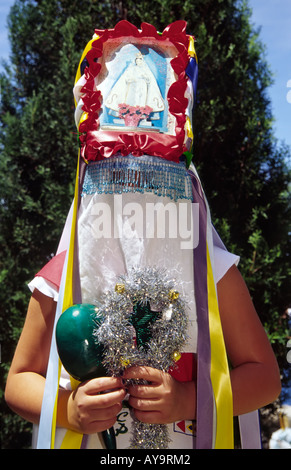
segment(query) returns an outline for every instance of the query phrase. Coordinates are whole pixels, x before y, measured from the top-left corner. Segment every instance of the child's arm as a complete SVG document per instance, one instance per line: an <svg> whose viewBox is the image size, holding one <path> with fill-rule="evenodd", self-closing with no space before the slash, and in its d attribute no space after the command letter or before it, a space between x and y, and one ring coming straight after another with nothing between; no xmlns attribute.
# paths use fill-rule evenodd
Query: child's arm
<svg viewBox="0 0 291 470"><path fill-rule="evenodd" d="M17 413L29 421L38 423L42 403L42 399L45 383L45 377L49 355L51 337L53 326L56 303L52 299L35 290L30 301L25 322L14 356L10 369L6 385L5 396L8 405Z"/></svg>
<svg viewBox="0 0 291 470"><path fill-rule="evenodd" d="M217 285L221 319L227 353L232 366L231 375L234 415L240 415L262 407L274 401L280 393L281 389L280 371L274 354L264 329L257 314L245 283L238 269L234 265Z"/></svg>
<svg viewBox="0 0 291 470"><path fill-rule="evenodd" d="M221 319L227 352L233 368L230 373L233 393L233 407L234 415L240 415L259 408L273 401L278 397L281 387L279 370L276 359L253 305L247 288L237 268L234 265L218 283L218 295ZM168 374L148 368L138 368L134 367L127 370L123 377L145 379L154 383L150 386L132 386L129 390L131 395L129 403L134 407L137 417L144 422L161 423L168 423L183 419L193 420L197 411L192 409L196 404L196 393L193 389L193 382L186 383L179 383Z"/></svg>
<svg viewBox="0 0 291 470"><path fill-rule="evenodd" d="M45 384L45 378L48 361L56 305L53 300L36 290L32 296L23 330L16 349L9 373L6 386L5 397L8 404L13 410L24 418L34 423L38 423L40 415ZM60 389L57 421L58 425L70 428L83 433L90 433L102 431L111 427L116 420L116 416L121 409L121 403L125 395L121 380L114 378L107 377L92 380L84 383L73 392ZM107 390L113 390L113 392L98 394Z"/></svg>

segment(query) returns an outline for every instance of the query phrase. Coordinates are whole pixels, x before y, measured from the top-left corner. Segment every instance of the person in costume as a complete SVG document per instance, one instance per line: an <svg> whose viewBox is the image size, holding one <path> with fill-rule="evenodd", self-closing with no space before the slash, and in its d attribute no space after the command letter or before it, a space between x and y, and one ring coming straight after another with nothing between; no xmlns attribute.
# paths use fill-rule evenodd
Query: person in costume
<svg viewBox="0 0 291 470"><path fill-rule="evenodd" d="M186 34L186 22L173 22L160 35L151 24L142 23L140 30L124 20L108 31L97 30L83 53L75 82L76 118L81 144L76 180L75 198L55 257L38 273L29 286L32 292L26 320L9 373L6 389L6 399L10 407L22 416L36 424L36 448L104 448L106 444L103 432L113 427L117 448L233 448L233 416L245 417L251 412L275 400L280 392L280 375L275 357L253 305L247 288L237 268L239 258L227 251L212 225L206 198L194 165L187 160L192 139L191 117L197 79L197 60L193 37ZM107 50L128 42L161 51L161 56L171 58L171 74L167 75L168 132L164 134L116 130L101 130L99 123L103 102L98 85ZM75 306L94 306L103 319L93 335L104 347L104 375L77 381L69 366L61 363L56 342L57 326L68 310ZM89 347L91 339L86 337L83 343Z"/></svg>

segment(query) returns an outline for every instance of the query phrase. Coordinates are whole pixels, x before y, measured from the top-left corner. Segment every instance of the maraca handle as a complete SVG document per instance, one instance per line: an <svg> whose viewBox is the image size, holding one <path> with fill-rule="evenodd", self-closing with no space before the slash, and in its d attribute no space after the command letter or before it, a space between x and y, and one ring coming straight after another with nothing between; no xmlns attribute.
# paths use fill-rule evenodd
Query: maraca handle
<svg viewBox="0 0 291 470"><path fill-rule="evenodd" d="M106 449L116 449L116 443L115 432L113 427L111 427L111 428L104 431L102 433L103 440L106 447Z"/></svg>

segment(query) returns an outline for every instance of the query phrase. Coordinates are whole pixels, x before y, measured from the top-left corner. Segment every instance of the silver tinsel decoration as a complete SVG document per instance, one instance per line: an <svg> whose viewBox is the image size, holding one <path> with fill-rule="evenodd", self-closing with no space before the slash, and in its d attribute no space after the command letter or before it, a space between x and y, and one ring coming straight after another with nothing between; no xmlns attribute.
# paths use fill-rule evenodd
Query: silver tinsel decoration
<svg viewBox="0 0 291 470"><path fill-rule="evenodd" d="M101 325L94 333L98 342L103 344L105 349L103 364L109 374L113 376L121 376L126 368L136 365L149 366L167 372L173 367L180 356L181 349L187 338L188 317L186 311L186 305L181 295L176 289L175 280L171 279L165 271L152 268L133 269L126 275L120 277L116 283L115 290L106 294L99 311L104 319ZM169 440L167 425L142 423L133 417L133 430L130 448L163 449L168 448ZM138 343L137 338L139 329L143 331L147 341ZM151 319L148 323L143 322L143 308L148 312ZM140 308L138 313L135 308L138 304Z"/></svg>

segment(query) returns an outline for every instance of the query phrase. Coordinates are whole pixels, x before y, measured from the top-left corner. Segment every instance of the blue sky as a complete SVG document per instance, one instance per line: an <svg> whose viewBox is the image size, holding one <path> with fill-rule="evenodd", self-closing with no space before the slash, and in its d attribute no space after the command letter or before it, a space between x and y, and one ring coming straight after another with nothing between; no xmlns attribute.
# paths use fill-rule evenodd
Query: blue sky
<svg viewBox="0 0 291 470"><path fill-rule="evenodd" d="M272 104L273 115L276 120L274 124L275 134L278 139L286 142L286 144L291 145L291 0L250 0L249 4L253 10L252 21L256 26L261 26L260 40L266 45L266 57L274 76L274 85L270 87L269 94Z"/></svg>
<svg viewBox="0 0 291 470"><path fill-rule="evenodd" d="M0 0L0 53L1 63L4 58L4 60L8 60L9 59L10 49L8 38L7 17L8 14L12 5L13 5L15 0ZM2 66L0 62L0 71L2 71Z"/></svg>
<svg viewBox="0 0 291 470"><path fill-rule="evenodd" d="M291 0L249 0L249 4L253 11L252 22L255 26L261 27L260 39L266 45L266 57L274 76L274 85L270 87L269 94L272 104L273 115L275 120L274 124L275 136L280 140L291 146ZM9 50L8 33L6 25L6 18L12 4L14 4L14 0L0 0L0 57L7 60L9 57Z"/></svg>

